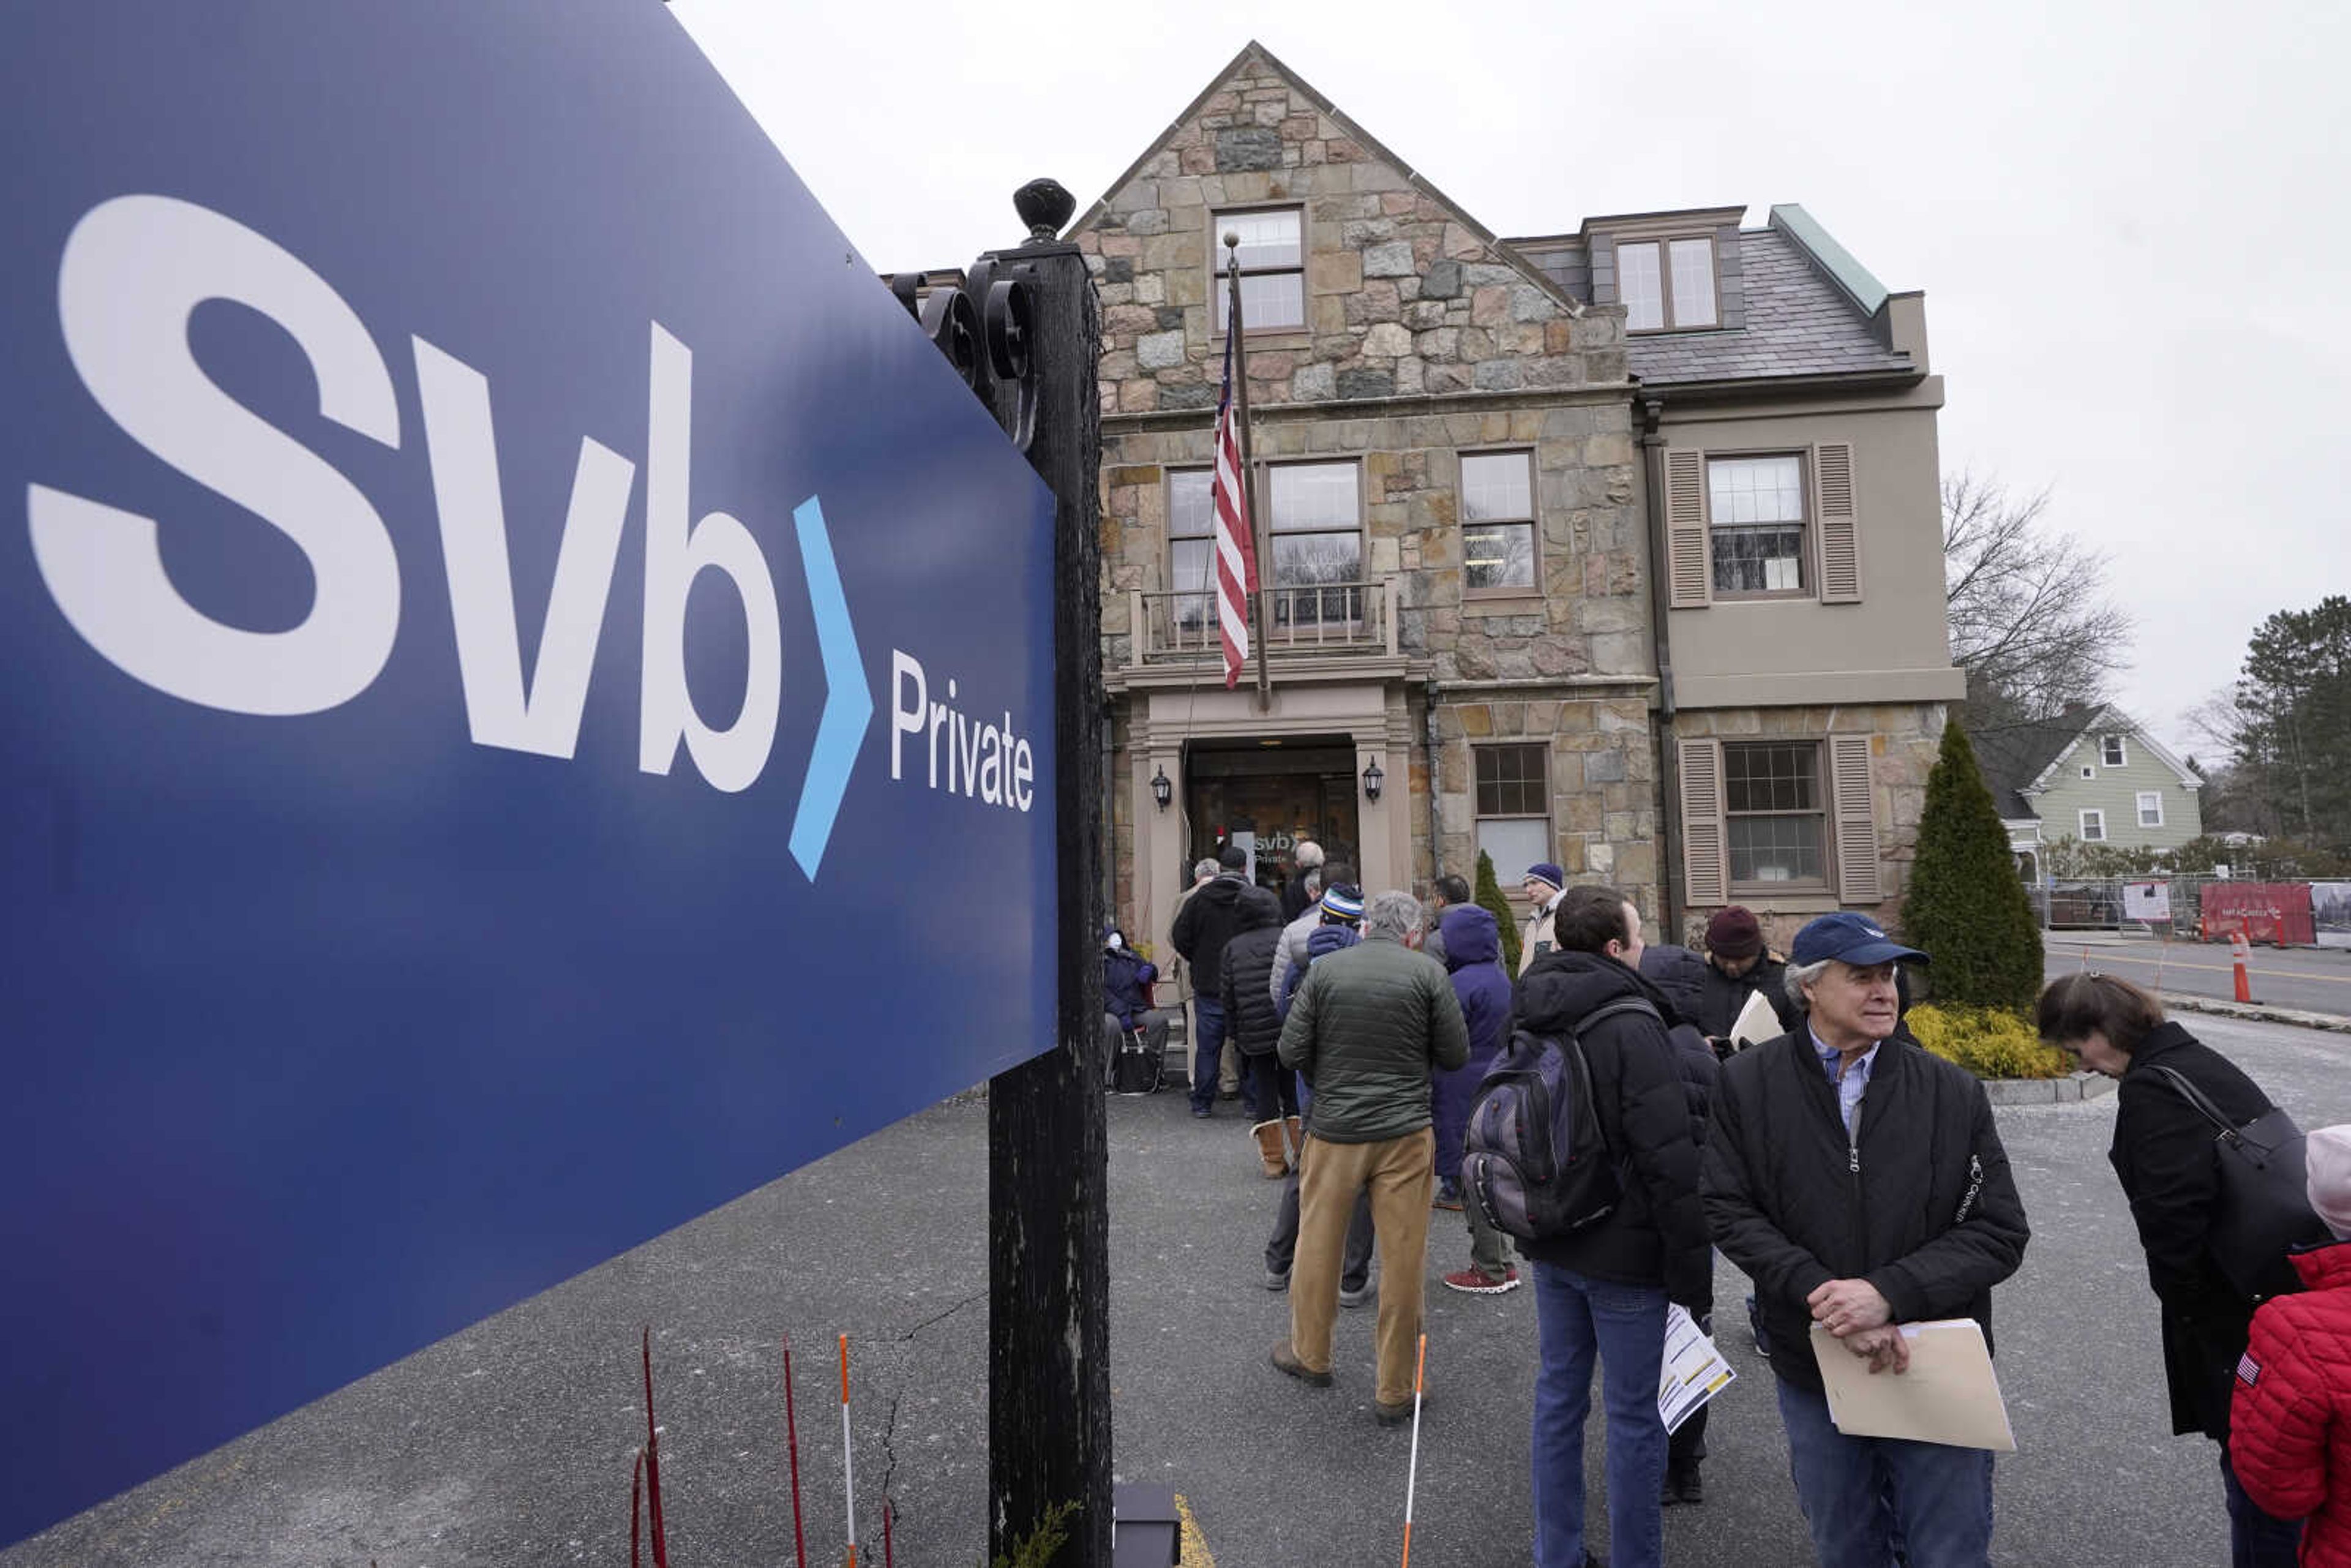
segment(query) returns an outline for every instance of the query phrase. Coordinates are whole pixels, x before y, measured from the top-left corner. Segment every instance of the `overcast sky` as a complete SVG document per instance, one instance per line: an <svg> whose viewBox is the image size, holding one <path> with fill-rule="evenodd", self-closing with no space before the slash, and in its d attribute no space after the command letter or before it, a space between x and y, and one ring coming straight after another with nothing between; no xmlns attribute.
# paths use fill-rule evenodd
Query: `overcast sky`
<svg viewBox="0 0 2351 1568"><path fill-rule="evenodd" d="M2323 5L2048 4L1439 6L1426 4L888 7L755 0L676 0L674 10L864 256L881 270L956 265L1020 236L1008 195L1029 176L1050 173L1091 204L1252 36L1486 225L1505 235L1572 231L1586 214L1745 203L1753 225L1775 202L1800 202L1890 288L1926 291L1933 367L1947 379L1943 466L2054 494L2051 521L2110 555L2112 591L2139 622L2119 699L2169 743L2193 745L2179 715L2232 676L2261 619L2351 586L2341 493L2351 319L2351 215L2344 209L2351 6Z"/></svg>

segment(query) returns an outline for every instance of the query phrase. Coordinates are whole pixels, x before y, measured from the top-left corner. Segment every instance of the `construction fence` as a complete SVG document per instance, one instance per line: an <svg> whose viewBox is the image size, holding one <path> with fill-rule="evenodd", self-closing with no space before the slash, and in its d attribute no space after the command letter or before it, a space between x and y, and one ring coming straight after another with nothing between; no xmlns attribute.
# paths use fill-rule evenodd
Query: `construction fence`
<svg viewBox="0 0 2351 1568"><path fill-rule="evenodd" d="M2137 931L2185 940L2224 941L2241 932L2252 943L2285 946L2351 947L2351 882L2256 882L2197 874L2111 879L2050 879L2028 889L2043 929Z"/></svg>

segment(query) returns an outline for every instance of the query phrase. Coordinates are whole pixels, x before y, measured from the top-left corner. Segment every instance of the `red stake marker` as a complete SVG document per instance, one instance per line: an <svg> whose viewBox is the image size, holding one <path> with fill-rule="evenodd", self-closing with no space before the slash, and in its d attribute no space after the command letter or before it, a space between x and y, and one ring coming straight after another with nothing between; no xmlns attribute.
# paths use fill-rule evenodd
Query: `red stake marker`
<svg viewBox="0 0 2351 1568"><path fill-rule="evenodd" d="M641 1568L641 1515L642 1495L644 1469L644 1452L641 1449L636 1452L632 1471L631 1527L632 1568Z"/></svg>
<svg viewBox="0 0 2351 1568"><path fill-rule="evenodd" d="M794 1517L796 1557L799 1568L806 1568L802 1518L802 1503L798 1464L796 1425L790 1350L788 1333L783 1339L784 1388L788 1425L788 1446L791 1500Z"/></svg>
<svg viewBox="0 0 2351 1568"><path fill-rule="evenodd" d="M655 1425L650 1356L650 1325L643 1329L643 1360L646 1418L648 1432L645 1458L652 1546L654 1568L667 1568L665 1534L658 1465L658 1436Z"/></svg>

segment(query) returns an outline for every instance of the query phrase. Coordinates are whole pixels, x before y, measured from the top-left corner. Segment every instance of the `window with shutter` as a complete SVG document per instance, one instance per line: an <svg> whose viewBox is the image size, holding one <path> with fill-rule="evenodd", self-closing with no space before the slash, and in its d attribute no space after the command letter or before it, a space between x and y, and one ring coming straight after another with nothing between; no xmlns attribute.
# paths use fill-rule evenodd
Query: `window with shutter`
<svg viewBox="0 0 2351 1568"><path fill-rule="evenodd" d="M1702 451L1677 449L1667 454L1667 519L1668 537L1670 606L1677 609L1706 607L1710 601L1708 548L1706 509L1707 470Z"/></svg>
<svg viewBox="0 0 2351 1568"><path fill-rule="evenodd" d="M1839 735L1828 738L1836 831L1836 868L1839 900L1848 904L1876 904L1882 899L1878 846L1874 813L1872 779L1872 737L1865 735Z"/></svg>
<svg viewBox="0 0 2351 1568"><path fill-rule="evenodd" d="M1686 903L1696 906L1726 903L1728 873L1722 800L1721 743L1711 739L1688 739L1679 742L1678 756L1683 834Z"/></svg>
<svg viewBox="0 0 2351 1568"><path fill-rule="evenodd" d="M1820 568L1820 598L1823 602L1857 602L1863 598L1857 544L1857 528L1853 470L1853 448L1849 443L1824 443L1815 448Z"/></svg>

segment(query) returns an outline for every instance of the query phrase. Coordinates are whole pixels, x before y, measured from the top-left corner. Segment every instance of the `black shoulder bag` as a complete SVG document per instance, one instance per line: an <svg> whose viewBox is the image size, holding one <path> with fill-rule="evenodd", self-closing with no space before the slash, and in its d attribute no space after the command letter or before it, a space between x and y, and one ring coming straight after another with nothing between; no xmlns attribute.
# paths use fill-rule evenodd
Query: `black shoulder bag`
<svg viewBox="0 0 2351 1568"><path fill-rule="evenodd" d="M2297 1247L2331 1239L2331 1233L2310 1207L2306 1192L2305 1139L2285 1110L2273 1108L2241 1127L2231 1123L2205 1094L2172 1067L2149 1065L2214 1127L2220 1193L2208 1229L2207 1249L2224 1278L2250 1303L2303 1288L2287 1255Z"/></svg>

